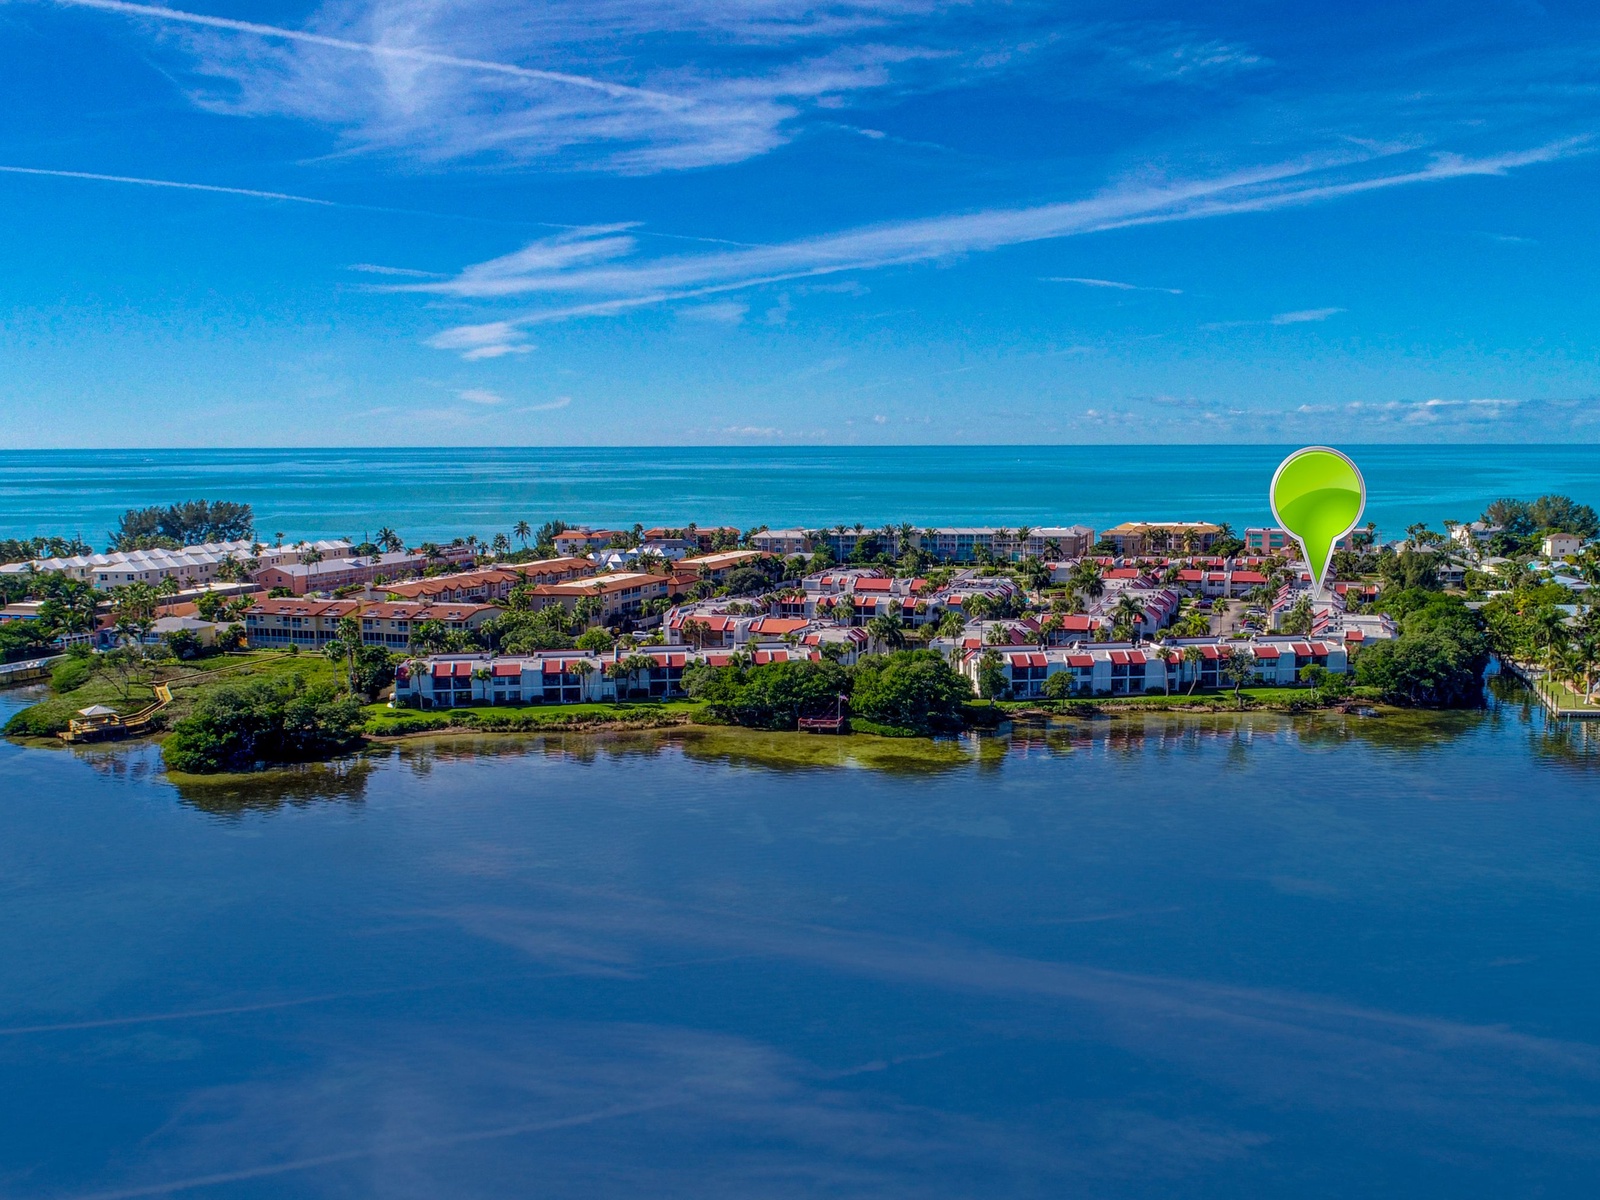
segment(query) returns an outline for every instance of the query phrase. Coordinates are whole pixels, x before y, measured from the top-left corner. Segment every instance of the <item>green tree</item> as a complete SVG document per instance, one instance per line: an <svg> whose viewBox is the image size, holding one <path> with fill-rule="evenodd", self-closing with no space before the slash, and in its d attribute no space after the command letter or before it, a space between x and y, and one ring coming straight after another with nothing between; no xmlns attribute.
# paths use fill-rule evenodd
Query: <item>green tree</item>
<svg viewBox="0 0 1600 1200"><path fill-rule="evenodd" d="M1009 687L1002 658L994 649L986 649L978 660L977 667L977 685L979 695L993 703L996 698L1004 695Z"/></svg>
<svg viewBox="0 0 1600 1200"><path fill-rule="evenodd" d="M1279 623L1282 632L1290 634L1308 634L1313 630L1314 614L1311 598L1307 595L1299 598L1284 615Z"/></svg>
<svg viewBox="0 0 1600 1200"><path fill-rule="evenodd" d="M879 724L924 732L958 729L962 722L962 706L973 698L970 684L938 653L922 650L904 650L861 660L851 673L850 703L852 714Z"/></svg>
<svg viewBox="0 0 1600 1200"><path fill-rule="evenodd" d="M142 652L143 643L154 624L161 597L155 588L145 582L135 582L111 589L110 594L114 626L121 637Z"/></svg>
<svg viewBox="0 0 1600 1200"><path fill-rule="evenodd" d="M1219 674L1221 678L1232 684L1236 704L1242 708L1243 704L1242 687L1255 677L1255 661L1253 655L1241 650L1229 650L1224 647L1219 660Z"/></svg>
<svg viewBox="0 0 1600 1200"><path fill-rule="evenodd" d="M603 653L610 650L614 644L614 640L610 632L603 627L597 626L587 630L575 640L577 648L592 653Z"/></svg>
<svg viewBox="0 0 1600 1200"><path fill-rule="evenodd" d="M298 677L289 681L261 681L222 687L202 698L191 715L178 721L161 748L168 769L197 774L247 770L260 763L307 761L329 757L357 744L364 718L359 702L327 685L308 686Z"/></svg>
<svg viewBox="0 0 1600 1200"><path fill-rule="evenodd" d="M837 663L825 659L821 661L782 662L753 666L738 663L722 668L699 667L685 674L685 686L690 695L706 700L708 714L715 719L747 726L771 729L795 729L801 716L832 714L836 709L839 696L849 688L849 673Z"/></svg>
<svg viewBox="0 0 1600 1200"><path fill-rule="evenodd" d="M1181 653L1181 659L1184 666L1188 668L1190 676L1188 694L1192 695L1201 678L1201 670L1205 660L1205 655L1201 647L1197 645L1190 645L1184 647Z"/></svg>
<svg viewBox="0 0 1600 1200"><path fill-rule="evenodd" d="M881 614L873 617L867 621L865 628L874 646L880 649L887 647L893 650L904 649L906 644L904 629L901 623L896 617L886 614Z"/></svg>

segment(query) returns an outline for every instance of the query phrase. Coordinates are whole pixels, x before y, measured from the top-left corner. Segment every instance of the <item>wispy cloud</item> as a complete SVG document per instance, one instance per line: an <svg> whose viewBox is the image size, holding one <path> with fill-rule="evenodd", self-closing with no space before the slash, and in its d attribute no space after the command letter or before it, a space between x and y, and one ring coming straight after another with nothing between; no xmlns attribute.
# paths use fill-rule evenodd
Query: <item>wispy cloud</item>
<svg viewBox="0 0 1600 1200"><path fill-rule="evenodd" d="M179 40L198 79L190 97L207 109L243 115L286 115L336 128L352 150L385 150L436 164L466 160L526 162L574 151L586 164L632 174L742 161L781 146L798 133L796 119L811 109L828 110L852 94L889 86L898 67L944 56L950 52L861 38L870 30L906 32L938 11L935 5L894 0L847 0L819 11L797 0L765 0L734 6L675 0L655 4L553 0L533 8L503 0L331 0L300 29L123 0L53 0L187 32Z"/></svg>
<svg viewBox="0 0 1600 1200"><path fill-rule="evenodd" d="M570 406L572 402L571 396L564 396L547 403L520 407L515 411L523 413L560 410Z"/></svg>
<svg viewBox="0 0 1600 1200"><path fill-rule="evenodd" d="M1340 307L1324 307L1312 309L1292 311L1276 314L1270 318L1270 324L1279 326L1324 321L1347 310Z"/></svg>
<svg viewBox="0 0 1600 1200"><path fill-rule="evenodd" d="M1438 153L1419 163L1393 156L1352 153L1290 162L1157 187L1111 189L1086 199L1026 208L1009 208L875 225L780 244L637 259L635 241L613 226L569 232L534 242L507 256L469 267L446 281L396 285L393 290L490 300L535 295L587 298L441 334L430 343L444 349L475 349L485 330L496 329L495 341L536 323L586 316L610 316L641 307L818 276L938 261L1009 246L1110 230L1305 205L1378 190L1476 176L1489 176L1590 151L1589 139L1577 139L1477 158ZM1281 323L1319 318L1302 314L1281 314Z"/></svg>
<svg viewBox="0 0 1600 1200"><path fill-rule="evenodd" d="M676 313L680 319L706 323L734 325L740 323L748 313L749 305L729 299L702 304L692 305L679 308Z"/></svg>
<svg viewBox="0 0 1600 1200"><path fill-rule="evenodd" d="M1070 283L1095 288L1140 292L1154 292L1175 295L1183 295L1182 289L1167 287L1140 285L1125 282L1086 277L1072 277L1053 276L1041 278L1043 282Z"/></svg>
<svg viewBox="0 0 1600 1200"><path fill-rule="evenodd" d="M504 397L491 390L479 388L458 390L456 394L459 399L475 404L490 406L497 406L505 403Z"/></svg>
<svg viewBox="0 0 1600 1200"><path fill-rule="evenodd" d="M484 59L461 56L387 42L365 42L308 31L190 12L163 6L129 3L124 0L51 0L63 6L95 9L139 18L246 34L256 37L355 53L363 56L511 76L520 79L596 91L614 98L642 99L653 104L682 107L689 102L673 96L577 74L536 69Z"/></svg>
<svg viewBox="0 0 1600 1200"><path fill-rule="evenodd" d="M526 340L526 334L512 322L495 321L476 325L462 326L447 330L427 339L425 344L432 348L459 353L466 361L476 361L532 352L534 345Z"/></svg>
<svg viewBox="0 0 1600 1200"><path fill-rule="evenodd" d="M144 177L8 165L0 165L0 173L25 176L38 176L210 193L289 202L332 208L343 207L339 202L289 193Z"/></svg>
<svg viewBox="0 0 1600 1200"><path fill-rule="evenodd" d="M368 263L354 263L347 265L346 269L355 272L385 276L425 279L442 278L440 273L415 269Z"/></svg>

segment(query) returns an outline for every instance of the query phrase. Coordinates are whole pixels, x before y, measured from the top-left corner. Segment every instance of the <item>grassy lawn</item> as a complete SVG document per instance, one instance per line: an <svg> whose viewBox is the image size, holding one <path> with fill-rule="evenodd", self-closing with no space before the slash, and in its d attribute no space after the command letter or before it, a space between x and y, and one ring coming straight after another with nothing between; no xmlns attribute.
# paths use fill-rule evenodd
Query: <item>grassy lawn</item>
<svg viewBox="0 0 1600 1200"><path fill-rule="evenodd" d="M675 723L691 720L704 707L699 702L684 700L554 705L507 706L477 705L427 711L388 708L386 704L367 705L367 734L390 736L459 727L512 732L572 726L645 723Z"/></svg>
<svg viewBox="0 0 1600 1200"><path fill-rule="evenodd" d="M1561 709L1580 709L1588 711L1600 711L1600 707L1590 702L1582 695L1564 683L1552 679L1547 676L1539 680L1538 688L1552 699Z"/></svg>
<svg viewBox="0 0 1600 1200"><path fill-rule="evenodd" d="M303 653L295 656L273 651L254 651L213 656L190 663L165 662L133 673L126 679L102 667L80 686L63 694L53 694L15 716L6 731L19 736L50 736L67 728L69 719L81 709L100 703L126 715L154 703L153 684L166 683L172 689L173 701L162 713L168 724L191 711L197 699L211 687L254 679L290 678L298 674L309 682L340 680L341 666L318 654Z"/></svg>
<svg viewBox="0 0 1600 1200"><path fill-rule="evenodd" d="M1045 707L1069 711L1076 707L1143 707L1164 709L1201 706L1234 705L1235 699L1232 689L1220 690L1198 690L1192 694L1176 690L1172 694L1101 696L1080 696L1065 700L999 701L998 708L1010 711L1020 711ZM1311 690L1294 687L1249 686L1240 689L1240 695L1250 701L1267 706L1286 704L1295 698L1310 699Z"/></svg>

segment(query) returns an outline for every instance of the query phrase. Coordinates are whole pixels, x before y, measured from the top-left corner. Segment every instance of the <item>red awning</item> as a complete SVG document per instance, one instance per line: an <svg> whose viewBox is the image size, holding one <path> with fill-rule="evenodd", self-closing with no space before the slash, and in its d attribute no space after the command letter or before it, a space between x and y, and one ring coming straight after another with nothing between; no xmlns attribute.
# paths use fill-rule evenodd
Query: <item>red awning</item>
<svg viewBox="0 0 1600 1200"><path fill-rule="evenodd" d="M493 675L497 678L519 678L522 672L520 663L496 663L493 668Z"/></svg>
<svg viewBox="0 0 1600 1200"><path fill-rule="evenodd" d="M1280 653L1279 648L1272 646L1255 646L1254 651L1257 658L1264 659L1275 659L1279 657Z"/></svg>
<svg viewBox="0 0 1600 1200"><path fill-rule="evenodd" d="M463 661L455 663L454 674L456 678L470 678L473 670L473 664L470 662Z"/></svg>
<svg viewBox="0 0 1600 1200"><path fill-rule="evenodd" d="M1071 655L1067 657L1067 664L1075 668L1093 667L1094 659L1092 655L1084 654L1079 655Z"/></svg>

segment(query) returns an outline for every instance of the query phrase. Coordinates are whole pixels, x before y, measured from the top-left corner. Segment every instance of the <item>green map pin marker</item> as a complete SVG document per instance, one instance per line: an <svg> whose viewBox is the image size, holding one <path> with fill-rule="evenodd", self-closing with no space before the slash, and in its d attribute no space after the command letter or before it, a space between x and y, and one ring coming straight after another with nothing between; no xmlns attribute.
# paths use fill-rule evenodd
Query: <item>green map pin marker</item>
<svg viewBox="0 0 1600 1200"><path fill-rule="evenodd" d="M1293 452L1278 466L1270 487L1270 504L1278 524L1296 538L1314 575L1316 590L1320 596L1336 542L1354 529L1363 513L1366 495L1364 481L1353 461L1338 451L1325 447L1308 447Z"/></svg>

